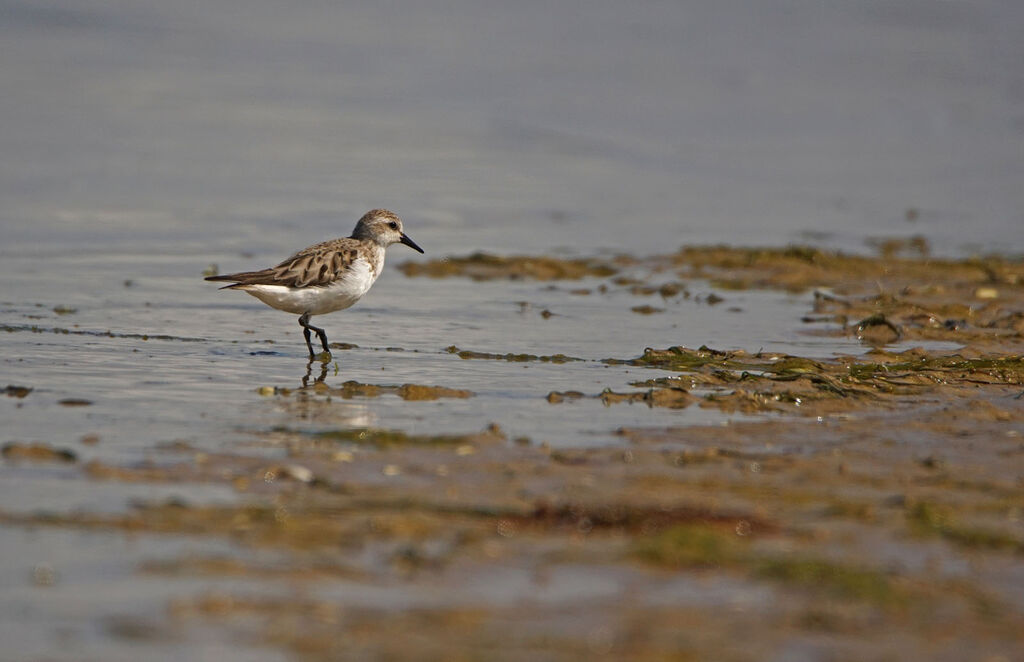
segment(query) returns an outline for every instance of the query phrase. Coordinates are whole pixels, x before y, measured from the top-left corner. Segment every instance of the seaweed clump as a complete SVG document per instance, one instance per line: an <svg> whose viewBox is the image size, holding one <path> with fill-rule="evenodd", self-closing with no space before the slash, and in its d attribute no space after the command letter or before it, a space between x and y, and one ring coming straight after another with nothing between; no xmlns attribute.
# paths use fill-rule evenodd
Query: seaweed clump
<svg viewBox="0 0 1024 662"><path fill-rule="evenodd" d="M441 278L457 276L467 277L478 281L504 279L512 280L527 279L544 281L557 280L577 280L587 277L608 277L617 273L618 269L607 261L591 258L561 258L541 256L499 256L479 252L463 257L450 257L422 262L405 262L399 268L408 277L422 276Z"/></svg>

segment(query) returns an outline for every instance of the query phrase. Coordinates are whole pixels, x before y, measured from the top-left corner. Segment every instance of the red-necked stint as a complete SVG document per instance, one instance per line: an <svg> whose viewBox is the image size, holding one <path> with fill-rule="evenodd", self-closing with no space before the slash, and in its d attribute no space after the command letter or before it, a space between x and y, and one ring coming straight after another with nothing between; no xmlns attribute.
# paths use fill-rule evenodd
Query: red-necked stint
<svg viewBox="0 0 1024 662"><path fill-rule="evenodd" d="M386 248L395 243L402 243L421 253L422 249L403 232L402 221L392 212L382 209L368 211L358 222L350 237L328 240L301 250L274 267L257 271L212 276L206 277L207 281L229 281L233 283L220 289L235 289L244 291L276 309L300 315L299 320L311 358L315 357L311 341L311 331L316 331L326 355L330 355L326 334L323 329L309 324L310 317L342 310L352 306L368 292L383 268Z"/></svg>

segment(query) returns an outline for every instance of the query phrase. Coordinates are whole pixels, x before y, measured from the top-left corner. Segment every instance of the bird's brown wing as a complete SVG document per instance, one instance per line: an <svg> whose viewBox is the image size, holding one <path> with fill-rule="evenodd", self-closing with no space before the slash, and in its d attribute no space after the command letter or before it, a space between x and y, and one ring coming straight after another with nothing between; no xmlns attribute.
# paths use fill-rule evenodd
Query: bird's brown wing
<svg viewBox="0 0 1024 662"><path fill-rule="evenodd" d="M336 239L309 247L288 258L274 267L262 270L206 277L210 281L230 281L234 284L225 287L233 288L256 284L265 285L277 285L289 287L302 287L327 285L342 277L351 267L358 255L356 242L349 239Z"/></svg>

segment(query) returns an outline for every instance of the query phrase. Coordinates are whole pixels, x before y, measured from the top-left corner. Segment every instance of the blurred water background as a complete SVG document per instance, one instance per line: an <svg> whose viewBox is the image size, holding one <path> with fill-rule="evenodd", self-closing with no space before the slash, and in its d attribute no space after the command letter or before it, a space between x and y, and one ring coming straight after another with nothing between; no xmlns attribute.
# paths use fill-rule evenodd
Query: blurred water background
<svg viewBox="0 0 1024 662"><path fill-rule="evenodd" d="M1010 0L869 2L764 1L684 2L474 2L368 3L235 1L191 2L0 2L1 225L5 252L57 253L68 243L82 250L174 253L213 246L272 251L343 231L366 209L384 205L401 213L434 250L549 251L553 246L649 252L686 243L817 243L861 250L865 236L920 233L941 253L999 250L1019 239L1024 219L1024 42L1024 7Z"/></svg>

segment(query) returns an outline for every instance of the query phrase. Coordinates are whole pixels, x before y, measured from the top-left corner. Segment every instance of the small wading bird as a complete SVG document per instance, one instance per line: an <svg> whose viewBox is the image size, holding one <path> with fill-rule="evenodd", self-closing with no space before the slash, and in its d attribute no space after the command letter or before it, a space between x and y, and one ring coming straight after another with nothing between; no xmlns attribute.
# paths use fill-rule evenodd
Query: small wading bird
<svg viewBox="0 0 1024 662"><path fill-rule="evenodd" d="M204 280L233 282L220 289L235 289L245 291L273 308L298 315L311 359L315 357L311 341L311 331L316 332L325 353L330 356L325 330L309 323L310 317L346 309L356 303L368 292L383 268L386 248L395 243L402 243L421 253L422 249L403 232L402 221L392 212L382 209L368 211L358 222L350 237L330 240L303 249L274 267L257 271L211 276Z"/></svg>

